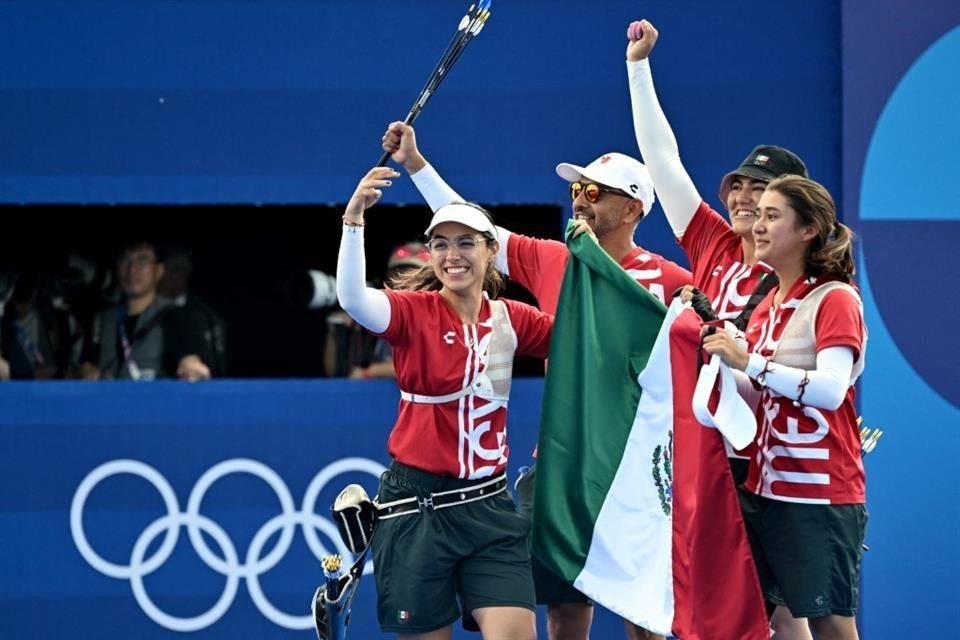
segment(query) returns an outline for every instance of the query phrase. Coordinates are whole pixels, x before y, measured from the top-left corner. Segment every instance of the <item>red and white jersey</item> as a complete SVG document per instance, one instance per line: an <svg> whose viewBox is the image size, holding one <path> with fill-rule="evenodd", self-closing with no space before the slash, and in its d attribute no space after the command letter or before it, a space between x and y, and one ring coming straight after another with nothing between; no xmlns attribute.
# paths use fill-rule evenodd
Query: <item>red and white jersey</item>
<svg viewBox="0 0 960 640"><path fill-rule="evenodd" d="M382 336L393 348L393 356L399 388L410 393L427 396L441 396L461 390L487 368L487 349L493 329L490 301L484 298L477 324L465 324L438 292L385 290L391 305L390 324ZM388 452L395 460L412 467L440 475L469 479L488 477L504 472L508 457L506 423L507 401L488 401L471 394L458 399L440 404L423 404L400 400L399 415L388 441ZM531 306L504 299L512 328L517 354L545 358L548 354L553 318Z"/></svg>
<svg viewBox="0 0 960 640"><path fill-rule="evenodd" d="M762 263L751 265L745 264L740 238L725 219L704 201L697 210L679 242L687 255L693 271L693 284L707 296L720 319L732 320L738 316L763 277L773 269Z"/></svg>
<svg viewBox="0 0 960 640"><path fill-rule="evenodd" d="M551 314L555 313L567 261L570 254L566 245L558 241L538 239L511 232L508 243L507 258L510 278L518 282L536 296L541 310ZM636 247L619 262L620 266L655 297L667 306L674 290L693 282L689 271L655 253L647 251L641 247Z"/></svg>
<svg viewBox="0 0 960 640"><path fill-rule="evenodd" d="M757 450L753 453L745 487L754 493L781 501L817 504L861 504L865 502L865 475L860 452L860 440L854 403L855 389L851 384L840 407L834 411L804 405L796 406L793 401L767 388L763 389L757 413L758 423ZM865 342L865 327L860 303L848 289L826 292L816 312L813 332L816 352L832 347L848 347L853 350L855 362L861 357ZM803 299L818 287L832 280L827 278L805 278L796 283L779 306L772 305L776 288L759 304L752 315L746 334L751 353L758 353L776 362L776 351L787 324Z"/></svg>

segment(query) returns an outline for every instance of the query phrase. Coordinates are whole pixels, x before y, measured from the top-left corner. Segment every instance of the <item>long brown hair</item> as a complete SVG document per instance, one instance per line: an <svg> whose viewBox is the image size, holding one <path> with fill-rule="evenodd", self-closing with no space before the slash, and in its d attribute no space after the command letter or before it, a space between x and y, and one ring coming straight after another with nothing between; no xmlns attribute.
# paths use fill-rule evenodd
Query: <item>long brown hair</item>
<svg viewBox="0 0 960 640"><path fill-rule="evenodd" d="M807 275L815 276L825 274L837 277L847 282L851 280L855 272L852 244L855 235L850 228L838 221L834 200L828 191L820 184L810 179L795 175L786 175L773 179L767 186L767 190L772 190L782 195L797 215L796 226L812 226L817 232L808 249L805 260L805 271Z"/></svg>
<svg viewBox="0 0 960 640"><path fill-rule="evenodd" d="M434 291L439 291L444 286L435 273L432 263L416 269L410 269L399 273L389 279L386 285L395 290ZM493 261L489 261L484 277L483 288L490 299L496 299L506 285L503 275L495 267ZM464 202L459 204L465 204L479 210L493 223L493 218L489 211L473 203ZM497 241L494 237L488 233L481 233L488 245Z"/></svg>

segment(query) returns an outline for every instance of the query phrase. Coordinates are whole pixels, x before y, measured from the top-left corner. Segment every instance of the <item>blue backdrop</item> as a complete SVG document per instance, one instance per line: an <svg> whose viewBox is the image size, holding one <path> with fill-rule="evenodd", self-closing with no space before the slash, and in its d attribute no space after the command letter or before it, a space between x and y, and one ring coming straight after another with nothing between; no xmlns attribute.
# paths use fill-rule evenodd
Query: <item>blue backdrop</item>
<svg viewBox="0 0 960 640"><path fill-rule="evenodd" d="M365 170L380 156L379 138L387 123L404 117L468 5L468 0L365 0L125 1L46 0L0 3L0 105L0 202L268 202L344 202ZM839 8L835 0L739 0L736 5L710 0L606 1L593 5L567 0L497 0L485 30L470 46L417 123L423 147L464 194L483 203L563 202L567 191L552 170L559 161L585 163L607 151L634 152L624 61L626 25L643 10L663 31L655 56L657 81L669 114L681 135L684 156L706 196L714 196L721 175L738 164L756 140L794 147L831 189L839 186ZM757 51L757 30L776 39L775 53ZM420 201L405 183L392 191L392 201ZM805 87L801 101L794 87Z"/></svg>

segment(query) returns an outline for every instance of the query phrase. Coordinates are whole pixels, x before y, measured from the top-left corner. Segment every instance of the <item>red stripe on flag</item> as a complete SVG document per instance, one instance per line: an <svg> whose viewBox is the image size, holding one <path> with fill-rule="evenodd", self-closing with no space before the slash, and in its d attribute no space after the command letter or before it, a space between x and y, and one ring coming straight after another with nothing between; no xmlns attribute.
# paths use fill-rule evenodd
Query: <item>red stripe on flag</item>
<svg viewBox="0 0 960 640"><path fill-rule="evenodd" d="M692 398L697 376L697 351L699 347L700 319L691 309L677 317L670 329L670 349L674 391L673 565L675 608L673 633L685 640L769 640L769 629L762 596L721 434L715 429L701 426L692 413Z"/></svg>

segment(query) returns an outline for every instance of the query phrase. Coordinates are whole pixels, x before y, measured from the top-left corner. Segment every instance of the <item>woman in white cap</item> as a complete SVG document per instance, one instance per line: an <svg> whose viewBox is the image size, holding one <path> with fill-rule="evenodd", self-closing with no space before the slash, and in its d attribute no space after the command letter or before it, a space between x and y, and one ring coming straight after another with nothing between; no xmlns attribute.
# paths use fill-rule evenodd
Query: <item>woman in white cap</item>
<svg viewBox="0 0 960 640"><path fill-rule="evenodd" d="M431 262L395 283L390 291L366 287L363 239L365 210L376 203L398 173L390 168L374 168L362 179L345 210L337 276L339 304L360 324L392 344L401 397L399 414L387 444L393 463L381 479L378 502L379 521L372 541L380 627L408 639L446 640L452 637L452 624L462 614L465 628L481 631L484 638L535 639L534 593L527 542L529 526L506 491L506 415L514 355L547 357L553 317L511 300L495 300L503 281L493 265L498 246L496 228L486 211L472 204L454 203L438 209L426 231Z"/></svg>
<svg viewBox="0 0 960 640"><path fill-rule="evenodd" d="M748 477L741 491L741 504L763 592L768 601L788 608L797 618L807 618L816 638L855 640L860 568L867 514L865 504L865 478L853 386L862 372L867 339L861 300L851 281L854 270L851 231L837 220L833 198L820 184L799 176L785 176L771 181L760 200L753 232L758 257L773 268L780 282L756 307L746 331L747 350L742 349L727 332L720 331L704 337L704 350L719 355L731 368L745 372L759 391L757 454L751 458Z"/></svg>

